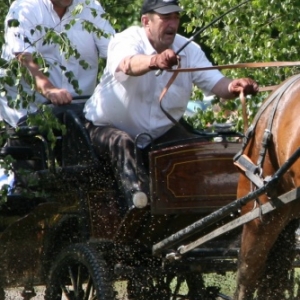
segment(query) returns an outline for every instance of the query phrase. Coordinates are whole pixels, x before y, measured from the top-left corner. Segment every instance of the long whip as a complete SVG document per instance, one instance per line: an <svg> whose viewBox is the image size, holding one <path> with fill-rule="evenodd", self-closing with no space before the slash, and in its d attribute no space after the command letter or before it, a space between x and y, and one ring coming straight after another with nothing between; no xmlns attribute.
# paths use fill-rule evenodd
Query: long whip
<svg viewBox="0 0 300 300"><path fill-rule="evenodd" d="M209 27L217 22L226 15L235 10L238 8L251 0L247 0L233 7L224 13L213 20L208 24L200 29L192 36L191 36L181 48L177 50L176 55L177 55L189 44L195 39L195 37L204 31ZM155 74L157 76L161 75L163 71L162 69L158 70L157 70Z"/></svg>

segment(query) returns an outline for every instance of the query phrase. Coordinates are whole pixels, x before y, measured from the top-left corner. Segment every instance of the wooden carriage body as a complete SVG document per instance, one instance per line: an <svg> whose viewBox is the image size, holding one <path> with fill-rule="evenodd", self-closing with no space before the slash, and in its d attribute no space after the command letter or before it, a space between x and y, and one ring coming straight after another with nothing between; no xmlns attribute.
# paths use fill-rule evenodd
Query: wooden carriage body
<svg viewBox="0 0 300 300"><path fill-rule="evenodd" d="M226 139L219 142L211 141L197 141L197 139L188 142L152 151L150 155L151 195L151 209L154 214L189 213L203 213L213 211L223 206L236 199L236 193L238 177L238 173L236 168L233 164L233 157L239 151L240 143L236 142L228 142Z"/></svg>
<svg viewBox="0 0 300 300"><path fill-rule="evenodd" d="M84 128L80 126L79 120L70 116L72 133L62 138L62 150L65 155L66 149L71 147L70 156L65 156L62 165L54 168L50 167L33 174L40 188L47 192L47 197L28 198L10 196L0 212L0 223L2 230L0 234L0 252L1 286L6 287L44 285L47 280L47 275L59 253L70 245L81 243L88 245L95 245L105 252L117 248L116 256L130 266L140 259L141 253L146 263L153 258L151 249L154 244L188 226L202 217L234 200L238 177L238 173L231 160L240 148L239 134L217 134L207 137L201 136L155 146L149 153L150 197L150 205L143 209L132 208L126 211L120 208L124 197L119 188L109 165L95 157ZM217 268L221 272L235 268L236 251L230 264L216 266L211 260L201 264L203 272L209 272ZM205 252L208 248L220 255L218 250L226 247L223 240L219 240L201 249ZM227 243L234 243L236 233L225 237ZM81 133L74 135L74 126L80 127ZM188 261L186 268L195 263ZM79 153L86 153L85 158ZM35 138L35 133L29 133ZM216 222L215 227L221 225ZM7 154L4 150L2 154Z"/></svg>

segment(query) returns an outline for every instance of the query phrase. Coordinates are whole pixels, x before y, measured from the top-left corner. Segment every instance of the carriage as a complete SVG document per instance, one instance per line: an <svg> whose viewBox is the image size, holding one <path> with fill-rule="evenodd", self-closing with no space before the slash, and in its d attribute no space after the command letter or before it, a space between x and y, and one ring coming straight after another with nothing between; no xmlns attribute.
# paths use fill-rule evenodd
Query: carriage
<svg viewBox="0 0 300 300"><path fill-rule="evenodd" d="M8 299L5 290L12 287L24 287L22 294L23 299L29 299L35 296L35 286L45 286L45 300L70 299L86 299L109 300L117 299L160 300L178 299L195 300L230 299L217 286L208 286L203 279L204 274L215 273L224 274L228 271L236 271L240 245L241 225L299 198L298 188L277 197L277 201L266 203L241 216L240 209L246 204L272 189L300 155L298 150L268 181L246 196L236 199L239 171L231 161L241 148L244 135L223 124L216 125L214 132L193 131L190 138L154 145L149 154L150 204L142 208L124 206L125 199L117 184L109 163L98 158L95 154L87 132L77 115L71 111L66 111L63 118L68 134L56 133L57 144L54 152L43 134L36 127L21 127L18 131L8 132L10 139L25 139L42 141L44 148L42 152L33 147L16 147L6 146L1 149L1 157L11 156L17 160L40 160L43 167L29 175L36 184L36 193L32 196L21 194L8 195L0 210L0 270L1 300ZM238 163L243 164L243 156L239 156ZM119 291L125 289L125 296Z"/></svg>

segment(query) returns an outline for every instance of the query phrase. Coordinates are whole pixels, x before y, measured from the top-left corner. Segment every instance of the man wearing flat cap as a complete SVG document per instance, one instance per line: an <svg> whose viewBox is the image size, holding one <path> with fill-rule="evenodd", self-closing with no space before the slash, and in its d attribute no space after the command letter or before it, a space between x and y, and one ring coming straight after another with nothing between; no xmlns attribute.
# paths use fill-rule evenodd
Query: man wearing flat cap
<svg viewBox="0 0 300 300"><path fill-rule="evenodd" d="M155 12L161 14L167 14L175 12L181 12L182 10L178 5L178 1L167 1L169 0L163 1L157 1L153 0L155 1L144 1L144 3L142 7L142 14L149 12Z"/></svg>
<svg viewBox="0 0 300 300"><path fill-rule="evenodd" d="M195 42L189 43L177 56L176 52L187 42L187 38L177 34L182 9L176 0L145 0L141 10L141 19L142 27L134 26L129 28L118 34L110 41L106 68L100 82L91 98L87 102L85 106L85 116L88 121L87 125L92 141L99 156L108 156L111 161L117 179L126 196L129 206L144 207L148 202L148 172L140 164L136 164L136 155L147 154L151 138L153 142L170 140L176 132L182 139L184 136L162 110L158 98L172 75L170 72L162 72L161 76L156 76L156 70L170 69L180 62L181 68L194 68L212 66L201 49ZM248 78L237 79L233 80L225 77L217 70L205 71L179 73L163 98L163 107L176 121L180 120L186 109L194 84L200 88L206 95L214 95L226 99L234 98L237 92L243 91L245 95L254 94L259 90L256 82ZM137 135L138 152L134 152L135 142Z"/></svg>

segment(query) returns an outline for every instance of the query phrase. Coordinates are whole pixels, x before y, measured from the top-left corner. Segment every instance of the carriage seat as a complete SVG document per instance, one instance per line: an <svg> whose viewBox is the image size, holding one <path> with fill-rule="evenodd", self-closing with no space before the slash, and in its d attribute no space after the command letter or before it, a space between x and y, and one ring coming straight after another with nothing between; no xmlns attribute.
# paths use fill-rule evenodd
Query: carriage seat
<svg viewBox="0 0 300 300"><path fill-rule="evenodd" d="M14 193L6 195L0 196L0 232L4 230L11 222L29 213L40 204L58 199L62 199L53 197L52 191L60 193L59 189L63 186L67 189L70 185L78 187L80 181L89 181L89 175L94 173L99 161L94 152L87 131L78 116L72 111L66 111L63 117L63 121L66 126L67 131L65 135L58 131L55 133L57 140L56 150L52 151L45 134L41 133L37 127L22 126L16 130L10 128L4 133L10 138L15 139L24 139L28 142L38 139L44 147L43 155L38 157L34 148L29 146L12 146L4 145L0 150L0 159L4 159L9 155L15 160L34 160L36 159L44 161L43 168L29 173L30 181L34 181L35 185L29 187L33 193L28 194L26 188L20 193ZM60 156L57 162L56 155Z"/></svg>
<svg viewBox="0 0 300 300"><path fill-rule="evenodd" d="M91 142L90 137L85 127L80 118L74 111L69 110L65 112L63 120L67 130L66 134L62 137L62 167L80 165L85 165L95 163L99 160L94 150Z"/></svg>
<svg viewBox="0 0 300 300"><path fill-rule="evenodd" d="M82 122L76 113L71 110L67 110L64 114L63 119L67 131L64 135L57 130L55 133L57 143L53 151L47 139L45 134L41 133L37 127L22 126L17 130L9 128L6 133L10 139L26 139L26 146L9 146L7 145L0 149L0 159L9 155L16 160L39 160L43 162L42 167L29 173L31 181L35 181L37 188L43 182L43 187L53 178L60 177L65 173L65 179L74 179L74 173L82 174L88 168L92 166L94 170L98 164L99 160L93 150L88 133ZM38 153L42 155L37 156L35 147L29 147L31 141L38 140L43 146L44 150ZM53 187L56 187L54 182Z"/></svg>

